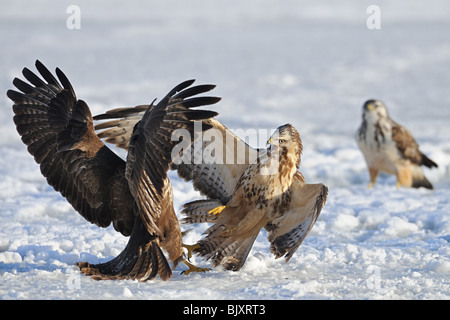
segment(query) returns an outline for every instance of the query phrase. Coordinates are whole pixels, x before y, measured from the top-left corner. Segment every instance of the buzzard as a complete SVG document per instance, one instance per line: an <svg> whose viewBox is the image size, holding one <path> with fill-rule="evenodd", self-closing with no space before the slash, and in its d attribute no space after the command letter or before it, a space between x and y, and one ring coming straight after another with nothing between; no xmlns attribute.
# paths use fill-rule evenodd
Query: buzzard
<svg viewBox="0 0 450 320"><path fill-rule="evenodd" d="M100 227L106 227L112 224L115 230L130 238L126 247L117 257L108 262L96 264L85 262L77 263L83 273L97 279L137 279L143 281L159 277L163 280L170 279L172 272L163 250L175 267L179 262L184 260L179 223L174 211L172 189L167 174L171 161L171 151L176 142L171 139L173 131L180 128L192 131L194 120L203 120L218 114L212 111L191 109L198 106L214 104L221 99L214 97L193 96L214 89L213 85L191 86L195 80L184 81L174 88L157 104L152 104L143 109L141 119L132 127L126 161L109 149L95 133L92 116L88 105L82 100L77 99L71 83L60 69L56 69L56 78L40 61L35 62L40 77L25 67L22 74L29 83L16 78L12 82L19 91L9 90L6 95L13 101L14 120L18 132L49 184L63 195L74 208L88 221Z"/></svg>
<svg viewBox="0 0 450 320"><path fill-rule="evenodd" d="M370 178L369 189L373 186L380 171L395 175L397 179L397 188L401 187L411 187L416 188L423 187L429 189L433 189L432 185L425 177L421 166L425 166L429 168L438 167L438 165L419 150L419 146L411 134L408 130L391 119L388 113L386 105L381 100L368 100L363 104L362 123L357 132L355 137L356 141L364 156L368 167Z"/></svg>
<svg viewBox="0 0 450 320"><path fill-rule="evenodd" d="M195 141L190 147L191 161L172 162L171 168L177 171L179 176L188 181L192 181L194 188L208 198L184 204L183 213L187 216L181 221L186 224L207 222L213 225L205 232L206 236L193 246L184 245L188 250L189 258L193 252L211 260L214 267L221 265L226 269L236 271L241 269L260 230L264 227L268 232L268 239L271 244L270 249L277 259L284 256L287 263L311 230L326 201L328 190L323 184L307 184L299 171L302 148L300 136L293 126L289 124L279 127L271 137L268 149L254 149L234 134L216 119L208 119L203 122L213 127L204 133L212 131L216 132L209 135L215 138L200 141L201 147L195 151ZM142 105L134 108L120 110L116 115L119 119L100 125L96 129L107 129L99 134L110 142L126 148L131 125L140 118ZM198 161L197 154L214 149L214 161Z"/></svg>
<svg viewBox="0 0 450 320"><path fill-rule="evenodd" d="M208 166L189 170L188 165L182 164L178 167L178 172L183 178L194 181L194 185L210 199L198 200L185 204L183 212L188 216L182 222L187 223L211 222L214 224L206 230L204 238L189 249L212 262L213 267L222 266L227 270L237 271L242 268L256 238L263 227L268 231L268 239L271 244L270 251L277 258L284 257L287 263L306 237L316 221L326 201L328 190L324 184L306 184L303 176L299 171L302 149L302 142L298 133L292 125L288 124L279 127L268 141L269 146L267 150L257 150L257 159L236 170L235 164L223 164L233 174L221 174L211 180ZM217 190L211 192L207 189L223 185L227 187L219 189L219 196L214 194ZM236 144L244 144L236 136ZM254 153L247 144L248 154ZM222 130L227 130L223 126L215 125ZM219 172L229 172L222 168Z"/></svg>

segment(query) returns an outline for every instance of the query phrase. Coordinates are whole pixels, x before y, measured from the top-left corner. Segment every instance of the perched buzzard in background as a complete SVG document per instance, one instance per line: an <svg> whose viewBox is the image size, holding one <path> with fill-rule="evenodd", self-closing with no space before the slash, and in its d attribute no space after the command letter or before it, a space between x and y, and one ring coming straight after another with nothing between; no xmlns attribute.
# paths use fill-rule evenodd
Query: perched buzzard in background
<svg viewBox="0 0 450 320"><path fill-rule="evenodd" d="M171 152L175 142L171 140L172 131L179 128L192 131L194 120L203 120L218 114L214 112L190 109L199 106L217 103L220 99L213 97L192 97L197 94L212 90L212 85L192 86L193 80L183 82L170 91L158 104L142 109L142 117L131 129L127 159L123 160L108 148L95 133L92 116L88 106L83 100L78 100L70 82L60 69L56 69L57 80L43 64L36 60L36 66L41 78L27 68L23 68L23 75L30 83L15 78L13 83L19 91L9 90L6 95L13 101L14 121L18 131L50 185L60 192L85 219L101 227L107 227L112 223L116 231L130 237L125 249L114 259L106 263L94 264L83 262L78 264L83 273L97 279L136 279L144 281L158 276L165 281L173 274L167 260L161 249L165 250L175 267L183 255L181 230L173 208L172 189L167 174L171 161Z"/></svg>
<svg viewBox="0 0 450 320"><path fill-rule="evenodd" d="M277 258L284 257L287 262L303 241L313 226L325 203L328 192L327 187L321 184L306 184L299 170L302 145L298 132L289 124L279 128L269 141L270 145L268 150L254 149L234 134L218 121L210 119L203 122L212 126L205 134L212 130L216 130L215 139L201 141L201 148L196 148L191 144L191 161L183 161L178 164L172 163L171 168L178 171L178 175L188 181L192 181L194 188L208 198L184 204L183 212L186 216L182 222L187 223L196 223L209 222L214 224L206 231L206 236L192 247L186 246L195 253L212 260L214 266L222 265L225 269L238 271L242 267L258 234L263 227L267 230L272 252ZM122 109L117 112L111 111L118 119L98 126L97 129L108 129L98 134L115 144L126 148L131 125L140 118L142 105L134 108ZM202 153L209 148L215 150L215 162L195 161L196 152ZM275 170L268 169L275 163Z"/></svg>
<svg viewBox="0 0 450 320"><path fill-rule="evenodd" d="M397 186L433 189L433 185L425 178L421 165L430 168L439 166L420 151L418 145L409 131L404 127L398 124L391 119L384 103L378 100L367 100L363 106L362 123L356 134L356 141L366 160L370 176L370 180L369 189L373 186L380 171L397 176Z"/></svg>

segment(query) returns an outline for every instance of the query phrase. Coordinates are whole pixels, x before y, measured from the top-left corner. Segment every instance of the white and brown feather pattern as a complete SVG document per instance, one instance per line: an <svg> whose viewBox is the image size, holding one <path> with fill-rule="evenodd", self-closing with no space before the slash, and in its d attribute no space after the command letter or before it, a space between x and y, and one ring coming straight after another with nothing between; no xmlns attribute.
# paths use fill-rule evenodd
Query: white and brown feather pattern
<svg viewBox="0 0 450 320"><path fill-rule="evenodd" d="M298 214L298 209L302 204L296 204L290 207L282 218L272 220L265 228L269 233L268 239L271 243L270 251L278 258L284 256L287 263L306 237L312 228L326 202L328 194L328 188L323 185L316 185L315 191L312 195L316 195L316 200L314 206L311 206L311 201L305 203L304 207L305 211L310 210L304 219L300 219L294 227L286 233L282 234L279 231L287 225L292 225L292 223L288 223L284 220L291 218L289 216ZM302 194L298 194L299 198L303 196ZM299 192L304 191L300 189Z"/></svg>
<svg viewBox="0 0 450 320"><path fill-rule="evenodd" d="M430 182L426 179L422 170L421 166L425 166L430 168L437 167L437 164L420 151L419 147L412 135L408 130L391 119L384 103L378 100L367 100L363 106L362 121L356 135L356 141L364 156L368 166L371 180L370 187L374 184L380 170L389 174L397 175L397 186L414 187L424 187L429 189L433 188Z"/></svg>
<svg viewBox="0 0 450 320"><path fill-rule="evenodd" d="M181 212L185 217L180 222L186 224L203 223L213 223L218 217L210 213L210 211L217 207L221 206L223 203L218 200L205 199L197 200L190 202L186 205L183 205L183 209Z"/></svg>
<svg viewBox="0 0 450 320"><path fill-rule="evenodd" d="M269 232L269 240L272 244L271 251L277 258L286 255L287 261L300 245L314 224L326 200L327 188L322 185L309 185L304 183L303 175L296 170L300 163L302 148L300 137L292 133L294 129L286 126L275 142L280 153L277 170L270 175L262 174L264 166L270 166L274 158L267 161L268 153L262 153L259 159L254 163L249 165L237 181L232 197L226 204L226 208L212 221L207 221L214 223L205 233L205 237L198 242L199 248L195 250L199 255L211 261L213 266L222 266L226 269L236 271L241 269L260 230L265 227ZM209 204L215 199L209 199L202 202L197 201L186 204L184 211L189 216L196 216L196 211L201 211L204 216L204 209L195 210L198 205Z"/></svg>
<svg viewBox="0 0 450 320"><path fill-rule="evenodd" d="M275 256L275 258L279 258L286 255L286 261L288 261L292 255L301 243L307 234L312 223L313 218L309 217L293 229L287 233L274 239L269 236L269 240L271 243L270 250ZM274 228L279 227L276 225L268 224L266 228L269 232Z"/></svg>
<svg viewBox="0 0 450 320"><path fill-rule="evenodd" d="M192 181L194 188L202 194L214 199L220 199L223 204L229 201L238 180L244 171L250 163L251 159L256 159L258 154L259 150L251 147L229 130L221 123L216 120L211 118L203 121L203 129L211 128L221 138L219 146L216 140L206 141L198 137L201 148L195 148L192 143L184 154L189 156L179 163L171 163L171 169L177 171L178 175L186 181ZM94 119L100 121L109 120L105 122L97 123L95 127L98 133L99 137L104 138L106 142L115 144L119 147L127 149L131 138L134 125L138 123L143 117L145 105L135 107L114 109L102 114L95 116ZM203 155L207 148L219 150L222 146L223 152L217 153L221 155L214 163L208 163L203 160ZM207 86L202 86L200 90L210 90L211 88Z"/></svg>
<svg viewBox="0 0 450 320"><path fill-rule="evenodd" d="M178 176L182 178L186 181L192 181L194 189L201 192L201 194L206 195L210 198L219 200L223 204L228 202L234 189L230 189L230 185L226 183L231 180L228 173L221 164L209 163L201 163L197 164L195 161L195 154L192 145L188 151L192 156L189 165L184 162L177 164L172 164L171 169L177 170Z"/></svg>
<svg viewBox="0 0 450 320"><path fill-rule="evenodd" d="M211 141L205 139L200 142L202 148L195 148L193 143L187 153L191 155L188 161L184 161L178 164L172 164L171 169L177 170L178 175L186 181L192 181L194 189L198 191L209 198L220 200L224 205L230 200L238 182L242 175L249 165L257 159L260 150L251 147L229 130L225 126L215 119L208 119L202 123L209 125L219 140L212 139ZM204 161L204 155L208 149L215 150L215 161L210 162Z"/></svg>

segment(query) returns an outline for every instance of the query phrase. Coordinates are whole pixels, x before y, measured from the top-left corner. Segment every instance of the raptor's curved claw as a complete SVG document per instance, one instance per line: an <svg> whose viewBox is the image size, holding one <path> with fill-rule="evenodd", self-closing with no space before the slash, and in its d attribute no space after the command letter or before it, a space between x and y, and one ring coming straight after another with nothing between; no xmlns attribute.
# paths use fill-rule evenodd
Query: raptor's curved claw
<svg viewBox="0 0 450 320"><path fill-rule="evenodd" d="M212 270L209 268L204 268L198 267L194 265L187 261L188 260L183 259L182 262L188 266L190 268L187 270L185 270L180 273L183 274L188 275L192 272L204 272Z"/></svg>
<svg viewBox="0 0 450 320"><path fill-rule="evenodd" d="M182 247L183 247L187 249L188 253L187 252L188 261L190 261L190 259L192 256L192 251L194 251L196 249L200 248L200 245L198 243L193 245L184 244L183 242Z"/></svg>
<svg viewBox="0 0 450 320"><path fill-rule="evenodd" d="M227 207L225 206L219 206L209 211L208 212L209 214L218 215Z"/></svg>

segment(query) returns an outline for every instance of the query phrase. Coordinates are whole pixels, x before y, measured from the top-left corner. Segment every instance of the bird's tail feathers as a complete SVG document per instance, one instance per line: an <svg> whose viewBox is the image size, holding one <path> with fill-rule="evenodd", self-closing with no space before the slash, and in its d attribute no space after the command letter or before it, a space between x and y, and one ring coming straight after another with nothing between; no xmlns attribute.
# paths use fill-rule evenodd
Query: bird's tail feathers
<svg viewBox="0 0 450 320"><path fill-rule="evenodd" d="M157 236L151 235L145 230L142 223L136 222L126 248L115 258L105 263L97 264L90 264L86 262L77 263L83 274L88 275L97 280L124 279L129 279L143 281L152 280L158 275L164 281L168 280L172 275L172 270L166 258L159 245Z"/></svg>
<svg viewBox="0 0 450 320"><path fill-rule="evenodd" d="M422 179L417 179L413 178L412 186L413 188L417 188L424 187L424 188L432 190L433 188L432 184L424 177L420 178Z"/></svg>
<svg viewBox="0 0 450 320"><path fill-rule="evenodd" d="M209 223L213 222L217 219L217 215L210 214L209 211L219 206L224 205L220 201L211 199L207 199L205 200L198 200L187 203L183 205L183 210L180 212L186 216L180 221L185 224L202 223L208 222Z"/></svg>
<svg viewBox="0 0 450 320"><path fill-rule="evenodd" d="M426 156L427 155L422 154L422 165L427 166L425 167L431 168L436 167L437 169L438 165L435 162Z"/></svg>
<svg viewBox="0 0 450 320"><path fill-rule="evenodd" d="M424 175L422 170L423 169L419 167L412 169L412 186L413 188L417 188L424 187L424 188L432 190L433 188L433 186L432 185Z"/></svg>
<svg viewBox="0 0 450 320"><path fill-rule="evenodd" d="M244 264L256 238L258 234L256 234L246 238L237 240L230 237L223 236L224 228L216 225L212 227L215 229L206 237L199 241L200 248L196 249L195 252L207 259L212 261L213 268L222 265L227 270L236 271L240 270Z"/></svg>

